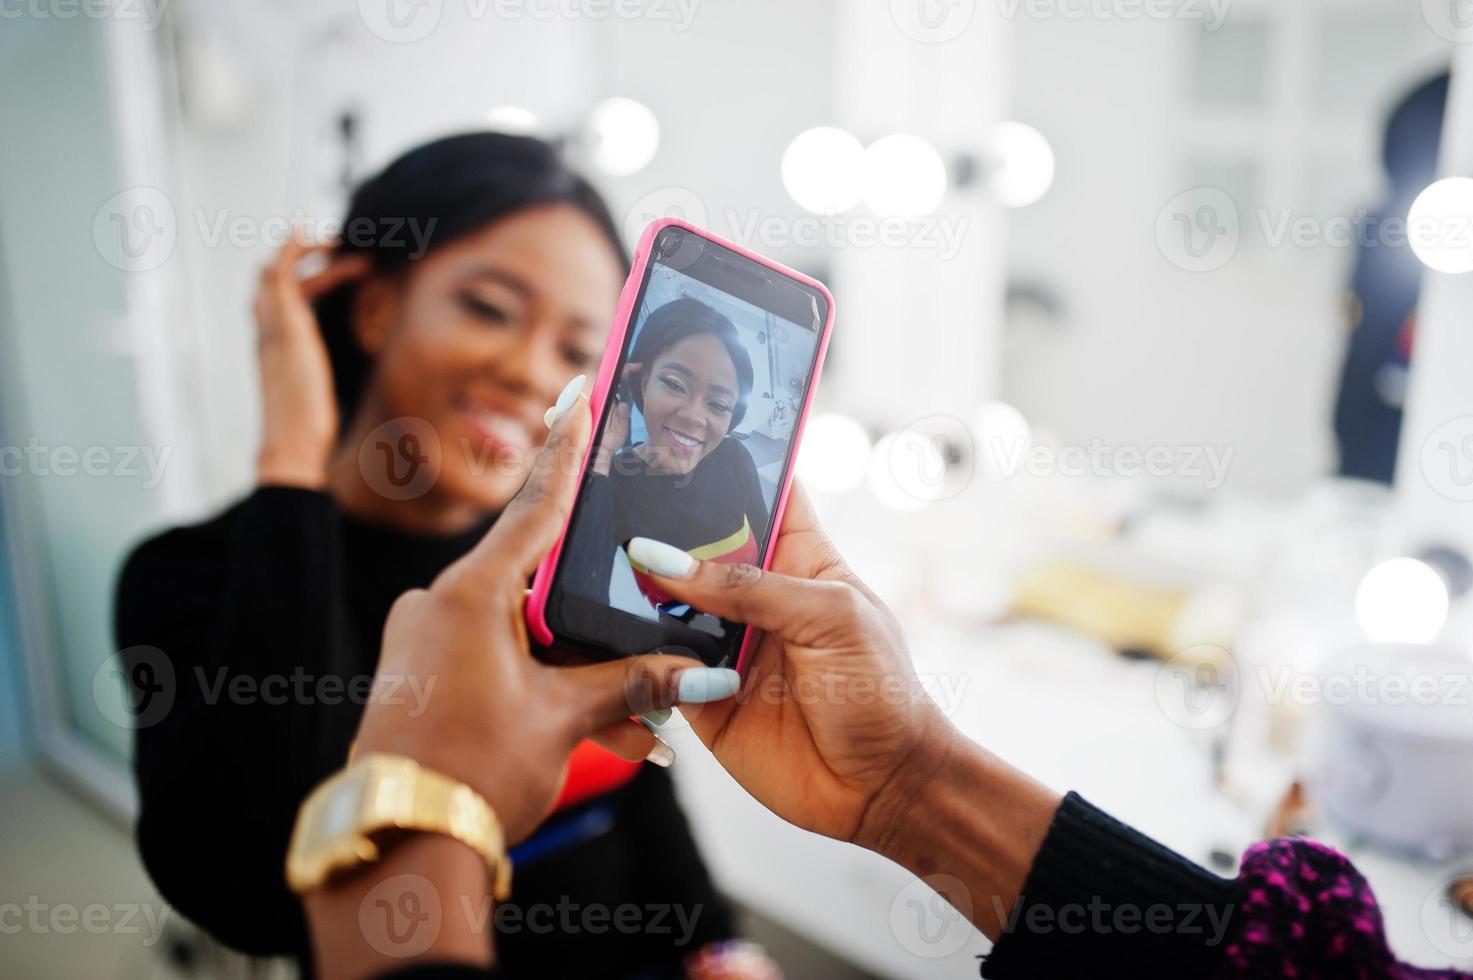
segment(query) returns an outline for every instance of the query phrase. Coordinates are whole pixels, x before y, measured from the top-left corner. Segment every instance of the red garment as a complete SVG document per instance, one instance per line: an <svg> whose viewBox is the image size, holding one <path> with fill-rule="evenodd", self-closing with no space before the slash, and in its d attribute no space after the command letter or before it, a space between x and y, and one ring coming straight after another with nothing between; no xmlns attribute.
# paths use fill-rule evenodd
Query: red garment
<svg viewBox="0 0 1473 980"><path fill-rule="evenodd" d="M633 779L642 763L626 761L592 741L584 740L576 746L569 760L566 779L554 805L553 813L622 787Z"/></svg>

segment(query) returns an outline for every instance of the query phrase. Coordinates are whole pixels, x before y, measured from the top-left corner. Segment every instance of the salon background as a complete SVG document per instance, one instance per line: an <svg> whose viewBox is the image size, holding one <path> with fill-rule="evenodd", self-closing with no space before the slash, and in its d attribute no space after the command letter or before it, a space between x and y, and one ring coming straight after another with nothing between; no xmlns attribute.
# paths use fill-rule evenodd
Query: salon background
<svg viewBox="0 0 1473 980"><path fill-rule="evenodd" d="M1404 658L1359 685L1324 685L1326 671L1363 663L1366 640L1411 645L1455 675L1469 671L1473 448L1466 324L1472 305L1468 183L1430 184L1473 172L1473 34L1456 4L1386 0L952 0L17 0L0 4L0 766L0 973L32 977L287 976L287 963L253 963L214 944L158 898L131 845L130 725L109 624L119 559L144 533L214 513L249 489L259 422L251 296L258 270L294 225L333 234L350 187L411 145L472 128L532 133L553 141L607 195L626 243L653 217L677 215L830 283L839 311L832 350L799 471L845 555L901 616L930 693L965 731L1063 790L1069 787L1223 874L1248 843L1292 826L1348 850L1376 887L1397 954L1425 966L1473 965L1473 924L1447 896L1473 867L1468 768L1473 736L1446 685L1425 704L1393 694ZM970 976L988 943L923 884L874 856L782 826L729 781L691 738L676 736L679 793L719 887L743 909L746 929L793 977ZM1446 750L1365 766L1407 727L1430 727ZM752 432L777 439L790 418L754 412Z"/></svg>

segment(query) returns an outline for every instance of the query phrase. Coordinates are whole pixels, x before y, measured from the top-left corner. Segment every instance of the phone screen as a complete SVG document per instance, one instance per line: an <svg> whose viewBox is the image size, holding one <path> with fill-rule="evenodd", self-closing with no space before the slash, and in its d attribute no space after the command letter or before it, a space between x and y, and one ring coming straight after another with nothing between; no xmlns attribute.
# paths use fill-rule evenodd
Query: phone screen
<svg viewBox="0 0 1473 980"><path fill-rule="evenodd" d="M632 536L655 538L709 561L760 564L770 542L777 499L791 465L796 430L812 381L829 304L823 292L683 228L667 227L658 234L636 298L615 374L614 397L607 398L594 432L594 448L555 575L545 614L558 637L602 657L682 648L713 666L732 665L740 649L745 627L687 607L666 593L628 557L623 546Z"/></svg>

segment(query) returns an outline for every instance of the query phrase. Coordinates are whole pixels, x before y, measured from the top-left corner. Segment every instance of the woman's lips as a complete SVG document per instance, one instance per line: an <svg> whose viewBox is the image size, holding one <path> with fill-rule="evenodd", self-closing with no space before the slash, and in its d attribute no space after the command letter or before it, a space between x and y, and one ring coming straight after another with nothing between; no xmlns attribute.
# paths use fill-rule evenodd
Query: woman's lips
<svg viewBox="0 0 1473 980"><path fill-rule="evenodd" d="M705 442L666 426L662 428L669 438L672 444L671 448L679 452L690 454L697 452Z"/></svg>
<svg viewBox="0 0 1473 980"><path fill-rule="evenodd" d="M502 446L515 450L529 450L533 445L532 435L526 423L518 417L487 407L463 405L458 408L461 415L466 418L473 430L486 442L498 447Z"/></svg>

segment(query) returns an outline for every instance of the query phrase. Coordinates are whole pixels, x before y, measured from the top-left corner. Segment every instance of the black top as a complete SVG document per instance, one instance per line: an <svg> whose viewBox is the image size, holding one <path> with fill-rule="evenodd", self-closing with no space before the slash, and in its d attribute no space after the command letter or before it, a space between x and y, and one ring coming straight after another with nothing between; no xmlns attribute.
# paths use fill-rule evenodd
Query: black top
<svg viewBox="0 0 1473 980"><path fill-rule="evenodd" d="M423 587L478 540L487 527L448 537L411 536L349 517L324 493L268 486L204 524L168 531L140 545L124 565L118 589L115 628L129 678L145 678L168 704L141 708L134 755L140 802L137 836L143 862L163 896L178 910L227 945L254 955L305 954L309 946L301 906L284 884L285 855L297 808L311 789L344 764L362 712L364 690L375 669L382 629L393 600L408 588ZM643 967L667 968L701 945L732 936L730 908L713 889L665 772L648 765L629 786L583 809L598 810L587 819L565 818L540 857L516 864L514 904L619 908L624 903L681 905L691 929L562 933L519 928L496 937L505 969L542 975L623 976ZM612 826L586 837L601 821Z"/></svg>
<svg viewBox="0 0 1473 980"><path fill-rule="evenodd" d="M1219 877L1101 811L1071 791L1060 805L1002 934L983 964L982 977L1000 979L1041 977L1208 977L1218 974L1235 930L1241 927L1237 910L1244 896L1240 882ZM1162 913L1169 917L1170 928L1151 927Z"/></svg>
<svg viewBox="0 0 1473 980"><path fill-rule="evenodd" d="M981 975L992 980L1091 977L1163 978L1173 980L1223 975L1227 950L1243 926L1237 913L1245 892L1240 882L1222 879L1102 812L1074 793L1069 793L1059 808L1002 935L982 963ZM383 980L477 980L506 974L459 965L425 962L383 974ZM1151 928L1153 910L1165 910L1172 927Z"/></svg>
<svg viewBox="0 0 1473 980"><path fill-rule="evenodd" d="M633 446L618 451L611 462L609 476L592 474L579 501L578 525L570 540L565 572L567 586L579 595L607 602L615 552L634 536L649 537L685 550L703 559L755 563L760 556L759 540L768 522L768 511L758 473L749 451L736 439L727 435L688 475L652 472ZM636 571L636 579L648 599L656 605L663 596Z"/></svg>

